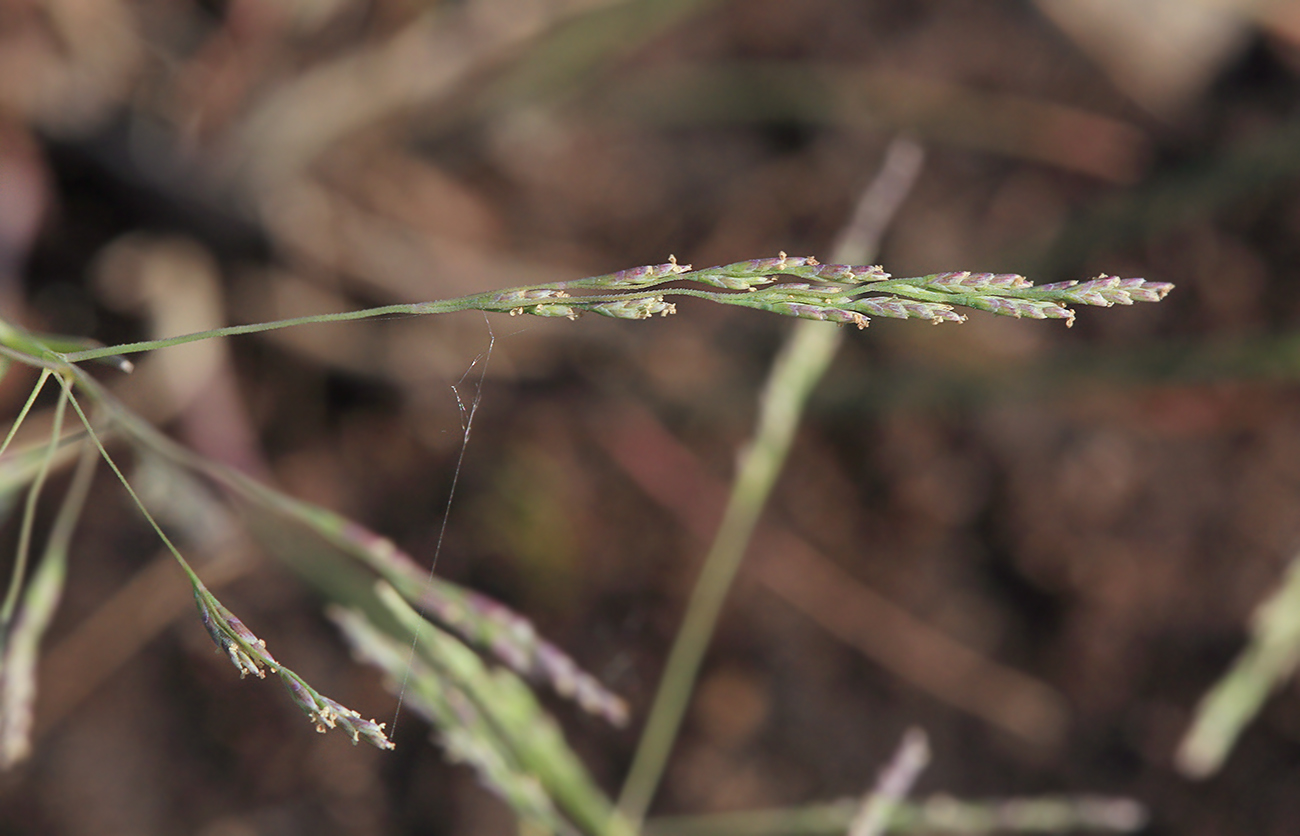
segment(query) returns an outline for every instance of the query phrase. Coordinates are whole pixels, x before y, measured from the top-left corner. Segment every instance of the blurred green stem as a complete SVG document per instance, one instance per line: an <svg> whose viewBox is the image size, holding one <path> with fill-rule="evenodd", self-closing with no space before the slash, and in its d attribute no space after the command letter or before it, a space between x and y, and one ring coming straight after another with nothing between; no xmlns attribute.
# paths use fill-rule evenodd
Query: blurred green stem
<svg viewBox="0 0 1300 836"><path fill-rule="evenodd" d="M890 817L885 833L950 834L965 834L969 836L1018 833L1055 834L1080 832L1095 833L1130 833L1144 829L1149 816L1141 805L1129 799L1099 796L1049 796L966 801L943 795L935 795L918 802L901 801ZM647 824L646 836L844 836L856 812L857 803L847 800L825 804L734 813L658 818Z"/></svg>
<svg viewBox="0 0 1300 836"><path fill-rule="evenodd" d="M778 357L760 399L760 414L752 443L743 454L724 515L689 602L683 625L676 637L618 805L618 811L638 830L659 784L723 604L765 504L788 453L810 393L825 374L842 340L842 329L825 323L800 321ZM891 145L881 171L860 202L833 255L834 262L862 263L874 257L880 236L920 170L921 152L915 144L901 139Z"/></svg>
<svg viewBox="0 0 1300 836"><path fill-rule="evenodd" d="M1269 695L1294 674L1300 659L1300 556L1292 562L1280 585L1257 610L1253 619L1251 640L1235 661L1232 667L1204 696L1196 711L1192 725L1181 742L1174 763L1184 775L1197 779L1207 778L1219 770L1246 726L1258 714Z"/></svg>
<svg viewBox="0 0 1300 836"><path fill-rule="evenodd" d="M673 743L719 614L764 505L787 454L809 393L825 372L843 336L839 328L828 323L800 322L777 360L761 400L761 412L754 440L742 459L722 521L688 605L685 620L675 640L631 770L618 806L624 815L638 827L654 794Z"/></svg>
<svg viewBox="0 0 1300 836"><path fill-rule="evenodd" d="M20 592L24 582L29 556L37 502L61 438L67 398L66 390L56 405L50 441L35 478L29 488L22 517L16 554L9 587L0 610L0 641L4 638L13 619ZM44 369L39 380L15 424L15 428L26 415L51 373ZM6 447L12 436L12 430L5 443Z"/></svg>

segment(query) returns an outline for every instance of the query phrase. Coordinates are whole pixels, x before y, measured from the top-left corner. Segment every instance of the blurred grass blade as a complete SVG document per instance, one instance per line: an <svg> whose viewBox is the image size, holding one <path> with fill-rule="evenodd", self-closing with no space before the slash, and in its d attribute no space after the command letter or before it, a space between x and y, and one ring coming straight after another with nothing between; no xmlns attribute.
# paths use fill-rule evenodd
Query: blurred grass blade
<svg viewBox="0 0 1300 836"><path fill-rule="evenodd" d="M752 444L742 460L722 520L688 604L686 614L671 651L619 803L621 813L636 824L642 820L657 789L719 615L766 501L786 458L807 398L833 358L842 339L842 331L827 323L799 322L777 359L760 402L760 415Z"/></svg>
<svg viewBox="0 0 1300 836"><path fill-rule="evenodd" d="M556 808L584 834L624 832L611 825L611 805L597 789L574 753L569 749L553 720L541 709L528 685L507 669L490 670L475 651L425 619L393 589L324 532L302 519L289 518L255 499L242 506L253 534L265 547L308 582L327 600L362 617L391 643L409 650L412 636L417 637L418 658L437 678L450 707L474 722L456 732L470 738L456 738L453 751L472 751L486 781L506 764L535 781ZM522 802L516 812L527 819L541 814L530 793L523 795L513 778L493 787L503 798ZM368 633L363 643L399 684L404 675L404 661L394 670L386 653L375 650L374 637ZM479 737L473 729L491 729L491 735ZM418 686L423 692L434 686L426 681ZM423 707L435 714L434 704ZM425 694L436 705L437 697Z"/></svg>
<svg viewBox="0 0 1300 836"><path fill-rule="evenodd" d="M36 671L40 643L61 597L66 575L69 542L84 507L99 454L93 445L83 443L79 463L53 525L41 558L24 593L14 621L7 633L0 658L0 769L8 769L30 755L36 684Z"/></svg>
<svg viewBox="0 0 1300 836"><path fill-rule="evenodd" d="M405 704L433 726L450 759L468 764L477 771L487 786L492 789L523 819L552 832L568 832L573 828L564 820L538 782L521 770L498 735L464 692L421 660L410 658L409 645L378 629L358 610L331 606L328 612L361 660L384 671L391 688L402 690Z"/></svg>
<svg viewBox="0 0 1300 836"><path fill-rule="evenodd" d="M11 452L0 459L0 513L3 513L10 496L37 477L39 473L44 459L49 453L48 445L41 445ZM62 437L49 465L51 469L57 469L70 461L81 450L81 442L85 441L85 433L79 430L67 433Z"/></svg>
<svg viewBox="0 0 1300 836"><path fill-rule="evenodd" d="M1292 562L1280 586L1255 612L1251 639L1228 672L1212 687L1199 704L1191 727L1180 744L1176 757L1176 764L1181 772L1189 777L1204 778L1218 771L1245 727L1256 715L1269 695L1294 673L1300 660L1300 556Z"/></svg>
<svg viewBox="0 0 1300 836"><path fill-rule="evenodd" d="M62 433L63 421L68 400L67 389L60 394L56 408L49 442L45 447L36 473L28 489L10 581L3 604L0 608L0 643L4 643L13 618L24 580L29 557L37 503L52 461L58 448ZM50 376L48 372L43 372L36 388L24 408L24 414L34 399L36 394Z"/></svg>
<svg viewBox="0 0 1300 836"><path fill-rule="evenodd" d="M919 728L913 727L906 732L898 749L890 762L881 773L874 787L864 800L848 831L850 836L879 836L886 831L904 799L930 760L930 749L927 735Z"/></svg>
<svg viewBox="0 0 1300 836"><path fill-rule="evenodd" d="M557 647L541 638L529 621L494 600L430 575L390 541L349 519L321 507L288 496L245 475L190 453L138 421L129 427L134 437L152 451L203 473L245 500L312 530L341 554L367 567L394 587L408 602L457 636L524 676L550 685L558 695L576 702L583 709L619 726L627 720L627 705Z"/></svg>
<svg viewBox="0 0 1300 836"><path fill-rule="evenodd" d="M607 75L605 71L654 39L717 4L717 0L625 0L621 2L601 2L591 9L557 25L527 49L516 63L476 99L472 109L479 113L518 111L522 106L553 102L579 93Z"/></svg>
<svg viewBox="0 0 1300 836"><path fill-rule="evenodd" d="M522 768L535 777L554 801L585 834L626 832L625 828L611 820L612 806L591 780L581 762L568 746L553 719L543 711L532 692L521 679L506 669L490 670L476 654L458 640L431 625L392 588L382 582L375 587L379 600L402 625L401 637L415 635L420 656L449 681L458 684L503 738Z"/></svg>
<svg viewBox="0 0 1300 836"><path fill-rule="evenodd" d="M492 599L430 575L390 541L335 513L279 494L263 487L259 491L279 510L311 527L346 553L373 569L410 604L456 636L522 675L548 684L561 696L575 701L585 710L619 726L627 722L627 709L624 701L582 670L561 650L539 637L531 622Z"/></svg>
<svg viewBox="0 0 1300 836"><path fill-rule="evenodd" d="M937 794L919 802L900 802L888 823L884 833L964 836L1004 834L1131 833L1145 828L1149 816L1141 805L1129 799L1091 796L1050 796L980 800L964 800ZM800 807L700 816L662 817L647 821L644 836L844 836L858 810L857 802L851 800Z"/></svg>

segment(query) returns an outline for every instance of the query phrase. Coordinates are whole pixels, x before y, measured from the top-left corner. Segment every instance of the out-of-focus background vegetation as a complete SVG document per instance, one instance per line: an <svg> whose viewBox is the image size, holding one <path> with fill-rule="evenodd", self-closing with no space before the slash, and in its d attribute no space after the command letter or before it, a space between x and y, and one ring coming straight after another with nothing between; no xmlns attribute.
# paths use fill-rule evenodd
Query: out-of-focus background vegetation
<svg viewBox="0 0 1300 836"><path fill-rule="evenodd" d="M1269 702L1218 776L1196 783L1175 772L1172 755L1198 701L1244 642L1252 609L1275 586L1300 543L1300 295L1296 291L1300 233L1300 3L1121 0L628 0L233 0L226 2L7 0L0 7L0 294L6 315L30 327L118 342L310 313L426 299L678 259L701 266L786 252L823 256L896 135L926 147L925 171L885 240L881 261L896 276L962 269L1018 272L1043 282L1111 273L1177 283L1162 305L1081 312L1075 328L975 315L961 327L880 321L850 338L822 387L720 628L655 812L714 812L803 803L862 793L910 724L928 730L936 757L918 787L962 796L1109 792L1148 804L1152 834L1294 834L1300 827L1300 700L1292 684ZM558 702L554 707L600 782L616 791L754 411L757 390L789 320L683 302L676 317L643 322L518 320L474 314L305 328L159 352L112 385L131 406L198 450L357 519L430 561L462 441L461 409L493 348L437 571L509 603L632 704L632 728L616 732ZM278 687L238 681L197 623L187 586L112 479L101 478L75 548L68 593L46 649L34 758L0 779L2 834L509 833L513 819L465 770L445 764L417 719L401 717L392 754L314 734ZM210 519L209 549L195 554L225 602L314 685L368 716L390 717L395 703L372 672L353 663L314 598L283 569ZM0 388L5 410L16 411L33 379L14 372Z"/></svg>

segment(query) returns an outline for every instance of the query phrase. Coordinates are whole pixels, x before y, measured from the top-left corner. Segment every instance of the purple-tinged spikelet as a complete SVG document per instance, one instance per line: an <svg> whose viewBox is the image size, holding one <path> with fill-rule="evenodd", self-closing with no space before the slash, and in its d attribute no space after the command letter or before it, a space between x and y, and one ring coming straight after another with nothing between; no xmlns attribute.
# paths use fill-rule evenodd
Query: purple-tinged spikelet
<svg viewBox="0 0 1300 836"><path fill-rule="evenodd" d="M316 692L294 675L282 672L281 679L295 702L313 724L318 733L325 733L330 729L341 728L349 735L354 745L363 737L374 746L383 749L391 749L395 747L384 732L385 724L366 719L356 711Z"/></svg>
<svg viewBox="0 0 1300 836"><path fill-rule="evenodd" d="M323 733L327 727L332 727L331 723L326 722L319 714L319 710L314 693L305 683L287 676L283 681L293 701L316 725L317 731Z"/></svg>
<svg viewBox="0 0 1300 836"><path fill-rule="evenodd" d="M1139 302L1157 302L1164 298L1173 288L1172 283L1150 282L1140 278L1121 278L1104 274L1086 282L1068 281L1035 287L1036 295L1050 295L1068 302L1098 306L1129 305Z"/></svg>
<svg viewBox="0 0 1300 836"><path fill-rule="evenodd" d="M814 266L818 264L815 258L805 257L792 257L781 251L776 258L761 258L727 265L721 269L734 276L750 276L778 274L787 269L802 267L810 264Z"/></svg>
<svg viewBox="0 0 1300 836"><path fill-rule="evenodd" d="M197 586L193 590L202 623L214 642L230 659L239 672L241 679L250 673L260 678L265 678L264 666L279 667L265 648L265 642L258 638L243 625L241 621L228 611L215 599L208 601L208 596L201 587Z"/></svg>
<svg viewBox="0 0 1300 836"><path fill-rule="evenodd" d="M1120 279L1119 289L1128 294L1131 299L1136 302L1157 302L1161 300L1173 289L1174 285L1170 283L1158 282L1150 282L1140 278Z"/></svg>
<svg viewBox="0 0 1300 836"><path fill-rule="evenodd" d="M881 265L866 265L851 268L853 272L853 282L860 284L871 283L885 281L891 278L891 274L885 271Z"/></svg>
<svg viewBox="0 0 1300 836"><path fill-rule="evenodd" d="M1067 326L1074 324L1075 312L1057 302L1023 298L996 296L976 296L966 302L969 306L995 314L1020 318L1044 319L1051 318L1067 320Z"/></svg>
<svg viewBox="0 0 1300 836"><path fill-rule="evenodd" d="M867 328L870 319L860 313L846 309L820 306L805 303L781 301L773 303L767 308L773 312L794 316L805 319L834 322L840 324L852 324L861 329Z"/></svg>
<svg viewBox="0 0 1300 836"><path fill-rule="evenodd" d="M564 317L575 321L580 313L579 309L572 305L549 303L543 303L527 307L516 308L511 310L511 315L528 314L544 317Z"/></svg>
<svg viewBox="0 0 1300 836"><path fill-rule="evenodd" d="M956 322L965 322L965 317L955 312L951 306L939 303L924 302L888 296L858 298L853 304L855 308L870 314L899 319L925 319L937 324L947 321Z"/></svg>
<svg viewBox="0 0 1300 836"><path fill-rule="evenodd" d="M770 284L774 276L809 266L819 266L815 258L805 257L791 257L782 252L775 258L755 259L706 269L691 274L687 277L702 284L730 290L752 290L758 286Z"/></svg>
<svg viewBox="0 0 1300 836"><path fill-rule="evenodd" d="M638 287L649 284L655 284L671 276L687 272L691 269L691 265L679 265L674 257L670 257L670 261L664 264L643 266L617 272L611 275L605 286L612 287Z"/></svg>
<svg viewBox="0 0 1300 836"><path fill-rule="evenodd" d="M615 301L592 303L585 308L597 314L609 317L627 319L647 319L654 315L667 316L677 312L674 304L665 302L663 295L646 297L623 299Z"/></svg>
<svg viewBox="0 0 1300 836"><path fill-rule="evenodd" d="M809 275L823 281L849 283L858 283L859 271L866 269L879 269L854 267L849 265L830 264L828 265L816 265L816 270L804 271L803 275Z"/></svg>
<svg viewBox="0 0 1300 836"><path fill-rule="evenodd" d="M555 288L517 288L495 294L491 299L496 303L504 305L541 299L569 298L570 294L566 290Z"/></svg>
<svg viewBox="0 0 1300 836"><path fill-rule="evenodd" d="M936 274L927 278L923 285L953 292L964 292L986 288L1007 289L1024 289L1032 286L1031 282L1017 274L972 273L965 271Z"/></svg>

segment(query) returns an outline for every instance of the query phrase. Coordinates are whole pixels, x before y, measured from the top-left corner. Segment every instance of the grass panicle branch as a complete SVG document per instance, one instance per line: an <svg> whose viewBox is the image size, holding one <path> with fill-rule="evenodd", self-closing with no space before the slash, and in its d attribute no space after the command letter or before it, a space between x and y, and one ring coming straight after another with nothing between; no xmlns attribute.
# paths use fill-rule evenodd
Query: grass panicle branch
<svg viewBox="0 0 1300 836"><path fill-rule="evenodd" d="M317 508L312 510L340 544L372 567L410 603L428 618L522 676L549 685L557 695L575 702L585 711L620 727L628 722L628 709L623 699L610 691L556 646L542 638L530 621L490 597L428 575L405 553L388 540L351 521Z"/></svg>
<svg viewBox="0 0 1300 836"><path fill-rule="evenodd" d="M409 681L417 695L435 686L448 695L457 721L439 729L449 752L474 764L486 781L513 805L520 816L543 822L540 809L526 800L540 792L554 801L562 827L554 832L617 833L609 802L602 797L529 687L506 669L491 669L475 651L548 682L557 692L610 721L625 721L627 708L559 650L538 638L531 624L502 605L436 578L432 580L391 542L330 511L287 496L232 469L199 456L167 438L78 370L78 381L112 418L119 435L151 455L157 467L165 464L200 474L222 487L246 516L250 531L272 552L350 614L348 637L367 635L356 652L376 665L383 654L366 651L380 634L402 661L386 671L394 684ZM363 738L381 748L391 747L381 726L323 696L267 652L266 645L200 583L193 588L201 619L218 647L243 675L276 673L319 730L342 726L355 741ZM421 657L433 680L421 685L418 666L403 676L411 635L418 635ZM498 772L503 763L512 765L508 781ZM366 620L366 628L355 627L357 617Z"/></svg>
<svg viewBox="0 0 1300 836"><path fill-rule="evenodd" d="M495 600L429 574L395 544L358 523L322 507L289 496L242 473L191 453L128 413L121 414L123 431L143 446L180 466L203 474L243 500L313 532L345 558L371 570L374 577L387 582L424 615L480 651L524 677L549 685L558 695L576 702L582 709L616 726L625 725L629 714L626 703L578 666L569 656L539 635L531 622Z"/></svg>
<svg viewBox="0 0 1300 836"><path fill-rule="evenodd" d="M0 729L7 765L24 756L35 690L35 652L62 590L68 544L96 461L103 459L190 581L202 624L242 676L275 673L319 732L341 727L354 741L392 749L383 726L323 695L272 656L264 643L212 594L155 519L104 446L108 432L145 454L156 454L172 468L210 479L241 512L251 533L331 602L330 612L360 657L380 668L434 726L452 758L468 761L523 820L546 832L630 836L641 827L725 595L794 435L805 400L833 357L842 331L815 325L817 321L866 327L873 317L961 323L963 308L1019 317L1073 321L1072 305L1126 305L1163 299L1172 285L1110 276L1038 286L1018 275L960 272L896 279L877 266L830 264L784 254L698 270L675 261L580 279L512 288L438 301L396 305L235 326L116 346L100 346L84 339L37 335L0 320L0 362L41 369L40 379L0 448L0 502L28 489L13 576L0 611ZM627 722L627 705L542 637L527 620L485 597L431 576L385 538L325 509L302 502L179 446L126 407L77 364L94 360L130 372L129 354L202 340L310 324L471 310L573 319L587 313L625 320L673 315L677 298L692 298L805 319L779 360L763 396L760 423L665 676L624 794L617 807L600 792L524 679L539 682L617 726ZM25 577L37 501L49 471L79 449L84 455L32 578ZM50 378L61 384L52 435L41 448L4 454ZM70 403L83 429L65 434L61 418ZM844 260L865 259L872 246L840 247ZM892 814L890 829L911 809L905 803ZM96 407L93 423L79 399ZM413 635L418 654L408 656Z"/></svg>
<svg viewBox="0 0 1300 836"><path fill-rule="evenodd" d="M282 680L292 699L307 716L320 734L335 728L342 728L356 745L362 738L380 749L392 749L393 744L384 733L384 724L363 718L360 714L319 693L299 675L277 662L267 649L266 642L259 638L236 617L201 583L194 583L193 592L203 625L215 643L230 659L242 678L248 674L264 679L268 669Z"/></svg>
<svg viewBox="0 0 1300 836"><path fill-rule="evenodd" d="M123 355L211 338L261 332L308 324L357 320L384 316L445 314L465 310L574 319L586 312L622 319L643 319L673 314L677 307L666 299L671 296L703 299L719 304L751 308L787 316L866 327L872 316L923 320L935 323L965 321L958 306L1019 318L1075 320L1071 304L1109 307L1162 299L1172 288L1172 284L1103 275L1085 282L1072 281L1036 286L1019 275L963 272L938 273L914 278L893 278L878 265L821 264L816 258L781 255L696 270L671 258L669 262L580 279L525 286L443 300L403 304L228 327L156 340L63 352L14 327L0 331L0 344L11 330L18 346L39 345L41 357L67 363L109 358L121 363Z"/></svg>
<svg viewBox="0 0 1300 836"><path fill-rule="evenodd" d="M60 379L62 386L61 406L66 402L72 405L98 454L110 468L165 547L190 580L203 622L219 648L229 656L242 676L252 672L262 679L264 666L275 672L320 731L340 726L347 730L356 744L361 736L380 748L392 748L391 744L383 734L383 726L361 718L359 714L321 695L291 670L278 663L266 650L266 646L213 596L146 506L107 450L89 418L73 393L74 383L86 389L102 408L128 420L121 422L127 427L138 430L147 427L155 440L163 438L146 423L136 418L81 370L69 365ZM56 418L56 437L62 430Z"/></svg>

